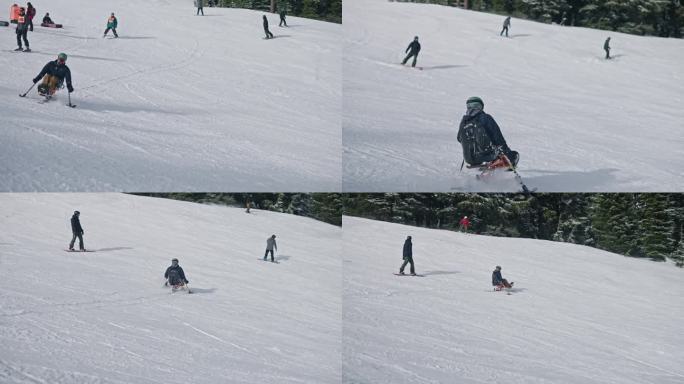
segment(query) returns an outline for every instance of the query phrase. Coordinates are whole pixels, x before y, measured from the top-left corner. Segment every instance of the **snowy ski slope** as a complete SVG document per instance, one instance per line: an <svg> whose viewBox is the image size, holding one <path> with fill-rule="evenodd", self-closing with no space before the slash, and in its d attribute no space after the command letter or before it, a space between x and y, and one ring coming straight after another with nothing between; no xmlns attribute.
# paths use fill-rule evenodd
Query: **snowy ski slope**
<svg viewBox="0 0 684 384"><path fill-rule="evenodd" d="M7 384L49 383L54 384L98 383L107 384L165 383L170 384L263 383L339 383L341 358L341 295L340 228L311 219L259 210L247 215L242 209L213 206L118 194L24 194L0 194L0 383ZM163 288L163 274L172 257L178 257L195 293L191 295ZM71 253L63 251L70 239L69 217L75 208L80 210L86 245L94 253ZM260 261L267 237L274 233L278 236L278 265Z"/></svg>
<svg viewBox="0 0 684 384"><path fill-rule="evenodd" d="M567 384L673 384L684 382L684 353L681 347L684 341L681 325L684 320L684 288L682 270L668 264L629 258L583 246L527 239L489 237L412 227L344 216L344 270L343 383L354 383ZM402 260L402 245L407 235L413 236L413 252L417 270L425 277L395 277ZM503 277L515 282L512 294L491 291L491 272L497 264L502 266Z"/></svg>
<svg viewBox="0 0 684 384"><path fill-rule="evenodd" d="M196 17L192 0L116 0L83 2L74 0L36 0L38 25L46 11L66 28L58 30L38 27L28 35L33 53L16 53L15 27L0 27L2 79L0 83L0 191L196 191L219 190L242 191L339 191L341 183L341 25L289 16L290 28L278 28L278 15L268 14L275 40L263 40L262 11L205 7L205 17ZM73 77L75 109L65 108L67 92L60 92L56 100L41 106L35 89L25 100L16 96L27 89L44 64L61 52L66 52ZM117 14L120 39L101 38L111 11ZM8 10L13 1L0 3L1 9Z"/></svg>
<svg viewBox="0 0 684 384"><path fill-rule="evenodd" d="M520 172L529 185L543 191L669 191L680 192L684 184L684 173L679 159L684 155L684 65L684 44L683 40L635 36L590 29L566 27L513 19L509 38L498 36L505 17L434 5L389 2L385 0L346 0L344 6L343 110L344 190L352 191L514 191L518 188L511 175L504 175L490 184L475 182L474 171L459 173L462 155L456 136L467 98L476 95L484 98L485 111L493 115L511 147L521 153ZM400 67L404 51L414 35L418 35L422 46L418 62L423 71ZM604 61L603 42L611 35L614 60Z"/></svg>

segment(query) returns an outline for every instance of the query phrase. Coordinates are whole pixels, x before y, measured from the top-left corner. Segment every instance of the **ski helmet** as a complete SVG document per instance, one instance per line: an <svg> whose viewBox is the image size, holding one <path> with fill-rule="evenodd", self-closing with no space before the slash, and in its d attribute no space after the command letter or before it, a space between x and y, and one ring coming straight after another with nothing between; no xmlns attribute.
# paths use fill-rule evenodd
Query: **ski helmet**
<svg viewBox="0 0 684 384"><path fill-rule="evenodd" d="M80 215L80 212L78 211L74 211L74 215Z"/></svg>
<svg viewBox="0 0 684 384"><path fill-rule="evenodd" d="M496 269L497 270L501 270L501 266L498 266L497 264Z"/></svg>
<svg viewBox="0 0 684 384"><path fill-rule="evenodd" d="M484 106L484 104L481 98L476 96L474 96L467 99L466 104L477 103L482 104L480 105Z"/></svg>
<svg viewBox="0 0 684 384"><path fill-rule="evenodd" d="M67 59L67 56L64 52L58 54L58 59L64 61L68 60Z"/></svg>

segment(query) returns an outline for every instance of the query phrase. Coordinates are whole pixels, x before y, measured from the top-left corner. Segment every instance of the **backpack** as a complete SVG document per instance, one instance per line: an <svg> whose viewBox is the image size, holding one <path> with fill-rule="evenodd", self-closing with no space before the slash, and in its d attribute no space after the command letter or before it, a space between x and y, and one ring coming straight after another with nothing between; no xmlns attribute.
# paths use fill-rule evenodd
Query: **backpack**
<svg viewBox="0 0 684 384"><path fill-rule="evenodd" d="M469 164L478 164L482 163L482 156L491 152L493 148L492 146L492 142L485 128L479 123L479 119L475 118L467 122L462 129L462 139L461 143L463 148L463 154L465 161Z"/></svg>

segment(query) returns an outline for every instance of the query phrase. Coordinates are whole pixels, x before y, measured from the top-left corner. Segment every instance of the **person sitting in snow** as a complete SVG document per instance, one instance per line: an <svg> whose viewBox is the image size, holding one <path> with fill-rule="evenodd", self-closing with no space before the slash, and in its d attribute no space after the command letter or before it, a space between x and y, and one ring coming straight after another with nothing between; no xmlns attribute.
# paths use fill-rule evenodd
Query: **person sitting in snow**
<svg viewBox="0 0 684 384"><path fill-rule="evenodd" d="M50 13L46 13L44 17L43 18L41 26L42 24L42 26L55 24L51 18L49 14Z"/></svg>
<svg viewBox="0 0 684 384"><path fill-rule="evenodd" d="M43 79L43 82L38 87L39 94L43 96L51 96L61 87L65 80L67 85L68 92L71 93L74 91L71 81L71 76L70 69L66 65L67 55L64 53L59 53L57 60L48 62L37 76L33 80L34 84Z"/></svg>
<svg viewBox="0 0 684 384"><path fill-rule="evenodd" d="M177 258L172 258L172 265L166 269L164 276L166 280L165 286L171 285L173 287L178 287L183 286L189 283L185 276L183 269L179 266L179 262Z"/></svg>
<svg viewBox="0 0 684 384"><path fill-rule="evenodd" d="M504 288L510 288L512 287L514 283L512 282L509 283L506 279L502 278L501 271L501 266L496 266L495 269L492 274L492 285L496 288L494 289L500 290Z"/></svg>

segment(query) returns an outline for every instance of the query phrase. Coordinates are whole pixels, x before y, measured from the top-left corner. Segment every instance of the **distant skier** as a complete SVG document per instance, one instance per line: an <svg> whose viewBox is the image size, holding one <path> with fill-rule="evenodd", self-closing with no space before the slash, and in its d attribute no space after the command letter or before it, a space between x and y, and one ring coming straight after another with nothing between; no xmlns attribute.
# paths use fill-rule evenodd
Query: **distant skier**
<svg viewBox="0 0 684 384"><path fill-rule="evenodd" d="M36 10L31 3L32 2L28 2L27 5L27 10L26 14L28 18L28 23L30 32L31 30L32 32L34 28L33 23L33 18L34 18L36 14Z"/></svg>
<svg viewBox="0 0 684 384"><path fill-rule="evenodd" d="M116 38L118 38L119 37L117 33L116 29L118 25L118 21L115 15L113 11L107 21L107 27L102 37L106 37L109 31L111 30Z"/></svg>
<svg viewBox="0 0 684 384"><path fill-rule="evenodd" d="M506 37L508 37L508 31L511 24L511 16L508 16L505 20L503 24L503 28L500 34L501 37L505 31Z"/></svg>
<svg viewBox="0 0 684 384"><path fill-rule="evenodd" d="M421 44L417 41L419 40L418 36L415 36L413 41L410 43L405 51L405 53L409 53L408 54L402 62L402 65L405 65L408 60L412 57L413 57L412 67L415 67L417 62L417 57L421 49Z"/></svg>
<svg viewBox="0 0 684 384"><path fill-rule="evenodd" d="M42 24L40 24L44 26L46 25L50 25L55 24L51 18L49 14L50 13L46 13L44 17L43 16Z"/></svg>
<svg viewBox="0 0 684 384"><path fill-rule="evenodd" d="M19 51L30 52L29 42L27 38L29 21L25 9L21 6L17 20L16 35L18 48L14 51ZM26 48L24 49L22 46L22 38Z"/></svg>
<svg viewBox="0 0 684 384"><path fill-rule="evenodd" d="M514 167L517 165L519 158L518 152L511 150L508 146L495 120L488 114L483 111L484 105L482 99L478 97L471 97L466 102L467 110L460 123L457 139L462 145L464 161L472 167L492 162L498 159L501 153L505 155Z"/></svg>
<svg viewBox="0 0 684 384"><path fill-rule="evenodd" d="M606 59L610 59L610 49L611 49L609 44L611 39L611 37L608 37L605 42L604 45L604 49L606 53Z"/></svg>
<svg viewBox="0 0 684 384"><path fill-rule="evenodd" d="M459 222L459 229L462 231L467 233L468 229L470 225L470 221L468 218L468 216L464 216Z"/></svg>
<svg viewBox="0 0 684 384"><path fill-rule="evenodd" d="M79 248L81 251L85 251L84 245L83 238L84 231L80 223L79 216L80 218L80 212L76 210L71 218L72 239L69 245L69 250L74 252L74 245L77 237L79 241Z"/></svg>
<svg viewBox="0 0 684 384"><path fill-rule="evenodd" d="M403 248L403 262L399 270L399 274L404 275L404 270L406 265L410 263L410 275L416 275L415 271L414 262L412 256L412 240L411 236L407 236L407 238L404 243Z"/></svg>
<svg viewBox="0 0 684 384"><path fill-rule="evenodd" d="M284 24L285 27L287 27L286 18L286 13L285 9L281 9L281 10L279 13L280 21L279 25L281 28Z"/></svg>
<svg viewBox="0 0 684 384"><path fill-rule="evenodd" d="M172 265L167 268L164 276L166 280L165 286L180 287L184 286L189 283L184 273L183 269L179 266L179 262L177 258L172 258Z"/></svg>
<svg viewBox="0 0 684 384"><path fill-rule="evenodd" d="M514 283L512 282L509 283L507 280L502 278L501 271L501 266L496 266L496 267L492 274L492 285L498 289L506 288L510 288L512 287Z"/></svg>
<svg viewBox="0 0 684 384"><path fill-rule="evenodd" d="M250 213L251 211L251 203L248 199L245 204L246 206L246 213Z"/></svg>
<svg viewBox="0 0 684 384"><path fill-rule="evenodd" d="M64 53L59 53L57 60L48 62L37 76L33 80L34 84L43 79L43 82L38 87L38 92L43 96L53 96L57 89L61 88L65 80L69 94L74 91L71 81L71 75L69 67L66 65L67 55Z"/></svg>
<svg viewBox="0 0 684 384"><path fill-rule="evenodd" d="M267 243L266 250L263 259L265 262L267 259L268 254L270 253L271 258L271 262L274 262L274 250L277 250L276 237L275 233L274 235L273 235L267 239Z"/></svg>
<svg viewBox="0 0 684 384"><path fill-rule="evenodd" d="M263 15L263 25L264 31L266 35L266 39L269 39L274 37L272 33L271 33L269 29L269 25L268 20L266 15Z"/></svg>
<svg viewBox="0 0 684 384"><path fill-rule="evenodd" d="M201 12L204 17L203 9L203 5L204 5L203 1L205 0L195 0L195 4L197 8L197 12L196 15L199 15L200 13Z"/></svg>

